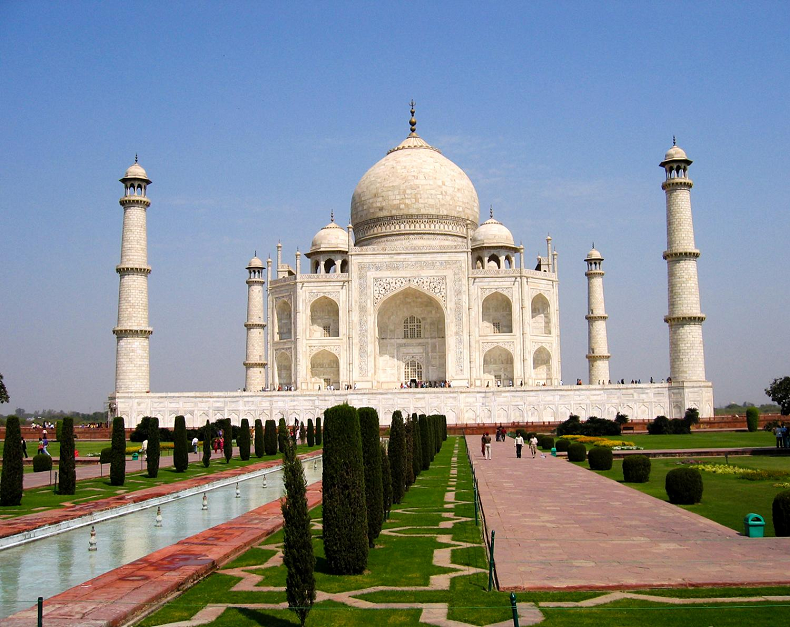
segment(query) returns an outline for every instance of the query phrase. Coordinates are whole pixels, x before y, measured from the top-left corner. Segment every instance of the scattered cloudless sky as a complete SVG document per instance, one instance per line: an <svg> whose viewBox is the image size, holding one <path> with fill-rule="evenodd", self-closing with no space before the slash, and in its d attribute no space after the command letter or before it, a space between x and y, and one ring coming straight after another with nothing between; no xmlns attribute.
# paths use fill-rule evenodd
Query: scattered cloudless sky
<svg viewBox="0 0 790 627"><path fill-rule="evenodd" d="M714 382L716 403L768 401L763 391L774 377L789 375L788 239L790 228L789 4L785 2L576 2L276 3L252 2L2 2L0 8L0 361L13 408L99 411L113 388L118 281L114 268L120 256L122 176L137 152L152 181L148 222L150 276L151 388L154 392L235 390L244 384L246 265L255 250L264 260L281 239L289 264L297 248L304 252L333 209L341 226L348 222L351 193L364 172L408 134L408 101L417 100L418 133L466 171L477 188L484 215L490 206L523 245L532 264L550 232L559 254L563 379L587 378L584 258L593 241L603 255L612 378L663 378L668 374L664 196L659 165L674 136L695 162L690 170L699 270L708 379Z"/></svg>

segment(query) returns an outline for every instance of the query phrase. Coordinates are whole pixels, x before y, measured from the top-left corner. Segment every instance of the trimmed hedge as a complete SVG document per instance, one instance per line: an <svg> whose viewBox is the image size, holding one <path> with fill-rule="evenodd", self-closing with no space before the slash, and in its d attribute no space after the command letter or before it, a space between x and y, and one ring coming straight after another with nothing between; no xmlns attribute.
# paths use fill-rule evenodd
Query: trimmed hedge
<svg viewBox="0 0 790 627"><path fill-rule="evenodd" d="M114 486L122 486L125 482L126 448L124 419L121 417L115 417L113 421L111 447L112 451L110 473L110 484Z"/></svg>
<svg viewBox="0 0 790 627"><path fill-rule="evenodd" d="M254 451L257 458L260 458L264 456L265 449L264 446L264 430L262 421L260 419L256 419L254 425L255 425L254 438Z"/></svg>
<svg viewBox="0 0 790 627"><path fill-rule="evenodd" d="M790 490L786 490L777 494L774 499L772 505L772 519L776 537L790 537Z"/></svg>
<svg viewBox="0 0 790 627"><path fill-rule="evenodd" d="M648 433L652 435L662 435L670 433L670 423L669 419L665 416L661 415L656 417L652 423L647 424Z"/></svg>
<svg viewBox="0 0 790 627"><path fill-rule="evenodd" d="M413 423L407 417L404 421L405 451L404 474L405 491L408 491L409 487L415 482L416 476L414 470L414 444Z"/></svg>
<svg viewBox="0 0 790 627"><path fill-rule="evenodd" d="M419 475L423 468L421 435L421 431L418 418L416 413L413 413L411 418L413 447L412 448L412 464L414 472L414 481Z"/></svg>
<svg viewBox="0 0 790 627"><path fill-rule="evenodd" d="M239 456L242 461L246 461L250 459L250 447L251 443L249 421L245 418L241 420L241 425L239 433L239 437L237 442L239 449Z"/></svg>
<svg viewBox="0 0 790 627"><path fill-rule="evenodd" d="M3 464L0 479L0 506L20 506L23 493L23 460L21 430L18 416L9 416L6 421L6 435L3 453Z"/></svg>
<svg viewBox="0 0 790 627"><path fill-rule="evenodd" d="M701 474L699 470L686 467L673 469L667 473L665 481L665 488L670 502L674 504L687 505L695 504L700 502L703 494L703 483Z"/></svg>
<svg viewBox="0 0 790 627"><path fill-rule="evenodd" d="M379 419L376 410L370 407L363 407L358 410L363 456L366 506L367 510L368 537L369 547L373 549L375 539L379 536L383 523L384 510L383 481L381 473L381 450L379 430Z"/></svg>
<svg viewBox="0 0 790 627"><path fill-rule="evenodd" d="M315 439L315 443L318 447L322 445L322 421L321 417L316 417Z"/></svg>
<svg viewBox="0 0 790 627"><path fill-rule="evenodd" d="M577 442L575 442L569 445L568 452L568 460L572 462L585 462L587 455L587 450L585 445Z"/></svg>
<svg viewBox="0 0 790 627"><path fill-rule="evenodd" d="M307 429L306 434L308 447L313 447L315 444L315 433L314 426L312 418L308 418L307 425Z"/></svg>
<svg viewBox="0 0 790 627"><path fill-rule="evenodd" d="M402 414L398 409L393 413L391 422L388 457L390 469L391 491L392 491L391 502L397 504L402 501L406 488L406 437Z"/></svg>
<svg viewBox="0 0 790 627"><path fill-rule="evenodd" d="M359 419L355 408L344 404L325 409L325 431L323 477L323 537L325 554L330 571L336 574L358 574L363 572L367 565L369 546L363 458Z"/></svg>
<svg viewBox="0 0 790 627"><path fill-rule="evenodd" d="M224 443L223 452L227 464L232 457L233 447L233 428L230 418L225 418L223 422L223 435Z"/></svg>
<svg viewBox="0 0 790 627"><path fill-rule="evenodd" d="M610 448L595 446L587 453L590 469L595 470L609 470L612 468L613 460L613 454Z"/></svg>
<svg viewBox="0 0 790 627"><path fill-rule="evenodd" d="M207 420L204 431L203 448L203 453L202 462L204 467L208 468L210 464L211 455L212 451L211 442L211 426L209 420Z"/></svg>
<svg viewBox="0 0 790 627"><path fill-rule="evenodd" d="M748 407L746 410L746 415L747 427L749 432L756 432L759 427L759 419L760 413L758 407Z"/></svg>
<svg viewBox="0 0 790 627"><path fill-rule="evenodd" d="M48 455L44 453L40 453L35 455L32 459L34 472L48 472L52 470L52 458Z"/></svg>
<svg viewBox="0 0 790 627"><path fill-rule="evenodd" d="M265 454L269 456L277 454L278 448L278 443L276 429L276 424L274 420L270 419L265 421L264 436L264 446Z"/></svg>
<svg viewBox="0 0 790 627"><path fill-rule="evenodd" d="M146 460L148 475L149 478L157 478L159 469L161 451L159 423L158 418L153 417L149 419L148 425L149 429L147 438L148 444L146 455Z"/></svg>
<svg viewBox="0 0 790 627"><path fill-rule="evenodd" d="M185 416L179 415L175 417L174 430L174 463L175 471L180 473L186 471L189 465L188 456L188 444L185 420Z"/></svg>
<svg viewBox="0 0 790 627"><path fill-rule="evenodd" d="M68 495L75 495L76 485L75 448L73 421L73 417L65 417L62 422L60 440L60 447L58 489L59 494Z"/></svg>
<svg viewBox="0 0 790 627"><path fill-rule="evenodd" d="M651 469L651 461L646 455L627 455L623 461L623 468L624 482L629 483L645 483L649 481Z"/></svg>
<svg viewBox="0 0 790 627"><path fill-rule="evenodd" d="M550 436L545 436L540 439L539 443L542 450L549 450L554 447L554 438Z"/></svg>
<svg viewBox="0 0 790 627"><path fill-rule="evenodd" d="M290 434L284 417L279 419L278 423L277 432L277 437L278 449L279 453L285 453L285 448L288 444L290 438Z"/></svg>
<svg viewBox="0 0 790 627"><path fill-rule="evenodd" d="M100 450L100 465L107 464L111 464L112 460L112 447L107 447Z"/></svg>
<svg viewBox="0 0 790 627"><path fill-rule="evenodd" d="M555 447L557 452L567 452L569 447L571 444L571 440L564 439L560 438L555 441Z"/></svg>
<svg viewBox="0 0 790 627"><path fill-rule="evenodd" d="M421 470L429 470L433 455L432 448L433 450L430 434L430 430L427 418L423 413L419 417L419 428L421 447L422 463Z"/></svg>
<svg viewBox="0 0 790 627"><path fill-rule="evenodd" d="M380 446L382 477L384 519L388 520L392 504L392 495L391 468L387 449L382 442Z"/></svg>

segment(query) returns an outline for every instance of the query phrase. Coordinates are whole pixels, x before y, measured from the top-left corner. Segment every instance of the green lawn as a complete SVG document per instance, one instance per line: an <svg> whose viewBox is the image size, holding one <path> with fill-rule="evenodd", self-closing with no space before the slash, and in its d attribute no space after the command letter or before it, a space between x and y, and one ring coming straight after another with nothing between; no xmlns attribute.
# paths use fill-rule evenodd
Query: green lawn
<svg viewBox="0 0 790 627"><path fill-rule="evenodd" d="M790 482L790 457L775 457L729 456L730 464L751 468L784 472L788 472L788 477L759 480L749 480L735 476L702 472L703 486L703 498L699 504L682 507L738 531L743 531L743 517L750 513L757 513L766 520L765 535L773 537L774 531L771 519L771 508L773 499L777 493L788 488L774 487L776 483ZM649 483L626 485L663 500L667 500L664 484L666 475L669 470L680 467L682 459L674 458L655 459L651 460L651 473ZM622 461L616 459L610 471L595 471L604 476L622 482ZM711 458L694 457L710 463L724 464L725 460L721 457ZM587 463L578 464L588 468Z"/></svg>
<svg viewBox="0 0 790 627"><path fill-rule="evenodd" d="M110 440L75 440L75 447L80 456L87 456L90 454L98 455L102 449L110 446ZM60 443L55 441L50 441L48 448L49 453L54 457L59 457L60 453ZM27 452L30 457L36 454L38 445L38 440L27 440ZM2 456L4 448L5 441L0 441L0 456Z"/></svg>
<svg viewBox="0 0 790 627"><path fill-rule="evenodd" d="M448 489L450 462L456 438L450 437L428 471L422 473L401 504L395 507L383 528L397 533L409 531L407 536L382 534L370 554L366 572L356 576L336 576L327 571L319 528L314 528L317 588L333 595L332 600L316 603L308 617L307 626L420 625L421 608L355 608L342 601L341 593L379 585L378 591L354 596L367 602L413 604L448 603L448 619L472 625L484 625L512 620L508 592L487 592L487 564L480 534L473 519L471 472L467 463L464 441L459 440L455 506L444 509L444 496ZM555 626L576 625L614 626L638 624L642 627L790 624L790 603L742 604L707 603L703 606L679 606L629 599L597 608L567 609L540 607L543 602L570 601L577 602L605 595L599 591L518 593L518 603L537 603L545 618L541 625ZM255 587L285 585L285 566L264 566L283 542L283 534L279 532L187 590L138 624L147 627L188 620L209 603L234 604L208 625L234 627L299 625L296 615L288 611L244 606L285 602L285 592L278 590L233 591L240 578L225 572L236 567L259 577ZM789 588L678 590L677 597L702 595L713 597L751 596L757 594L790 595L790 587ZM451 550L451 570L434 565L434 550L448 545L434 537L441 534L471 545ZM428 587L429 576L443 572L457 572L446 589ZM444 511L466 519L455 523L451 529L437 529ZM320 521L321 507L310 512L316 522ZM405 586L415 586L414 590L396 589ZM669 596L675 591L661 591Z"/></svg>
<svg viewBox="0 0 790 627"><path fill-rule="evenodd" d="M188 479L212 474L234 468L242 467L261 462L281 458L280 454L258 458L253 455L248 461L244 462L237 458L231 459L230 463L226 463L224 457L213 455L209 468L204 468L202 462L192 462L185 472L179 473L173 468L161 468L156 479L148 478L146 471L127 475L124 486L110 486L108 476L109 466L104 464L105 476L101 478L78 480L75 495L55 495L51 486L26 490L20 507L0 507L0 520L46 510L67 507L72 504L82 503L127 493L159 485L168 484ZM317 445L312 448L300 445L298 449L299 454L320 449Z"/></svg>

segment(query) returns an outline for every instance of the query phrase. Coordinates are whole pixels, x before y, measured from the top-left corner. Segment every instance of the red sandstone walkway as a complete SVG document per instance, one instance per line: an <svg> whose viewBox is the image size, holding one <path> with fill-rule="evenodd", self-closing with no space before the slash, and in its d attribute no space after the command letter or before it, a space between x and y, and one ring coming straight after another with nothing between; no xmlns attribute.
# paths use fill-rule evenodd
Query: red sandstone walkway
<svg viewBox="0 0 790 627"><path fill-rule="evenodd" d="M283 521L280 509L280 501L276 500L229 521L197 534L68 590L45 601L43 623L48 627L104 627L124 624L182 588L198 580L281 528ZM27 627L36 623L36 608L34 607L0 621L2 627ZM307 506L311 509L322 502L321 482L307 487Z"/></svg>
<svg viewBox="0 0 790 627"><path fill-rule="evenodd" d="M790 538L749 539L726 527L558 458L543 457L515 459L514 442L493 443L493 460L482 460L479 436L468 436L467 441L474 465L487 527L496 531L495 562L500 587L506 590L575 588L592 589L686 586L768 585L790 583Z"/></svg>

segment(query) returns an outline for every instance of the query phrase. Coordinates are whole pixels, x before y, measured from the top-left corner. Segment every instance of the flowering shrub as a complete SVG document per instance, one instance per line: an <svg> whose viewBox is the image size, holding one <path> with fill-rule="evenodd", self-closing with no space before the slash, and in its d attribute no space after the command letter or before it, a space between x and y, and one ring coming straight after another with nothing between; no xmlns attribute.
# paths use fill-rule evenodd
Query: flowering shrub
<svg viewBox="0 0 790 627"><path fill-rule="evenodd" d="M562 438L585 444L591 444L598 446L609 448L618 447L635 447L628 450L642 450L635 443L630 441L612 440L602 437L575 435L566 435Z"/></svg>
<svg viewBox="0 0 790 627"><path fill-rule="evenodd" d="M702 471L716 474L737 476L744 479L753 480L778 479L786 477L790 474L786 471L767 470L755 469L734 465L729 465L717 463L697 463L693 466Z"/></svg>
<svg viewBox="0 0 790 627"><path fill-rule="evenodd" d="M780 482L782 483L777 483L773 484L773 487L780 488L790 488L790 482Z"/></svg>
<svg viewBox="0 0 790 627"><path fill-rule="evenodd" d="M129 455L140 452L142 446L127 446L125 453ZM174 442L160 442L160 450L174 450Z"/></svg>

